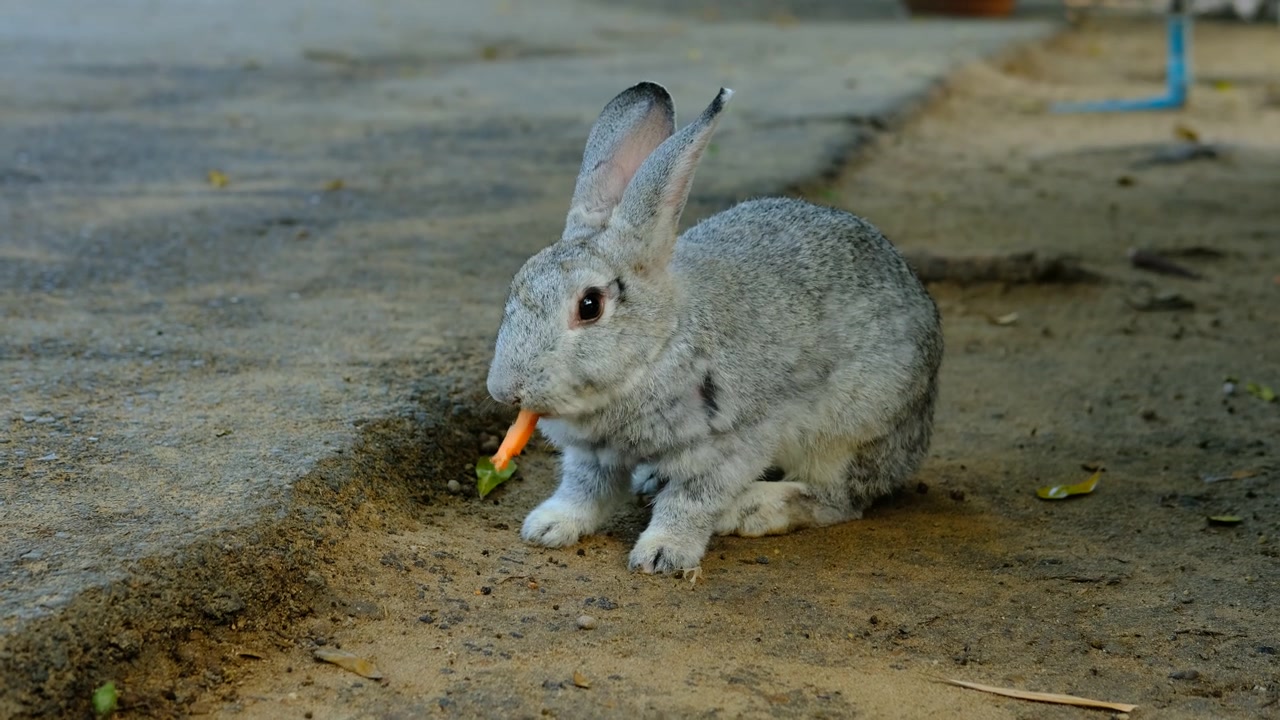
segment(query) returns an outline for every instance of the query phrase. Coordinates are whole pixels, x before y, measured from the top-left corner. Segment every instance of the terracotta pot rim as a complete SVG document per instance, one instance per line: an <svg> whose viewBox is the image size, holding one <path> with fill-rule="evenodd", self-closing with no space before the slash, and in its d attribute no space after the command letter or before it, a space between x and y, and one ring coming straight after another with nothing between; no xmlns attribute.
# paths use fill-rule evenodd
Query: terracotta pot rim
<svg viewBox="0 0 1280 720"><path fill-rule="evenodd" d="M1011 14L1016 4L1016 0L903 0L904 4L912 14L954 16L994 17L1005 16Z"/></svg>

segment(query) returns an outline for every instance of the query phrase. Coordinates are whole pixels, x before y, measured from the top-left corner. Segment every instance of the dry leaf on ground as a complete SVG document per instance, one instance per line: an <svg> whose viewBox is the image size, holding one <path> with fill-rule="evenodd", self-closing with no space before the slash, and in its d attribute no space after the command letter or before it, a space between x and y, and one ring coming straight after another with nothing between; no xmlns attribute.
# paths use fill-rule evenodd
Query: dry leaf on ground
<svg viewBox="0 0 1280 720"><path fill-rule="evenodd" d="M383 678L382 674L377 668L372 661L358 656L347 651L327 648L319 648L314 653L314 657L319 660L330 663L349 671L370 679L378 680Z"/></svg>
<svg viewBox="0 0 1280 720"><path fill-rule="evenodd" d="M1039 487L1036 491L1037 496L1046 500L1059 500L1074 495L1091 493L1095 489L1103 471L1099 469L1092 474L1087 480L1071 485L1059 485Z"/></svg>

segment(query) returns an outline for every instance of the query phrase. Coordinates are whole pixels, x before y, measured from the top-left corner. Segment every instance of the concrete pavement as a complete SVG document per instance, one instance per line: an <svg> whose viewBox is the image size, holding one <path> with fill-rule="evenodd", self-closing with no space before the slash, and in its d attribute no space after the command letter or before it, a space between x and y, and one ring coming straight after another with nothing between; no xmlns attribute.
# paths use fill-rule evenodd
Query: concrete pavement
<svg viewBox="0 0 1280 720"><path fill-rule="evenodd" d="M675 3L543 2L283 2L125 0L106 8L80 0L11 5L0 28L0 320L0 674L0 715L53 707L91 681L82 669L137 659L174 617L211 619L254 610L253 587L272 580L273 524L296 510L299 483L354 447L369 423L400 417L428 438L443 471L422 476L436 488L467 471L454 457L475 456L473 438L451 441L449 416L496 412L483 405L481 379L510 273L559 232L589 123L613 93L642 78L668 85L684 122L723 84L738 92L698 178L686 222L750 195L782 190L831 168L865 137L868 126L909 108L955 64L1053 30L1048 21L902 21L895 4L867 2L851 21L833 20L843 2L747 3L741 10L677 11ZM214 573L242 590L214 592L201 560L212 547L239 557Z"/></svg>

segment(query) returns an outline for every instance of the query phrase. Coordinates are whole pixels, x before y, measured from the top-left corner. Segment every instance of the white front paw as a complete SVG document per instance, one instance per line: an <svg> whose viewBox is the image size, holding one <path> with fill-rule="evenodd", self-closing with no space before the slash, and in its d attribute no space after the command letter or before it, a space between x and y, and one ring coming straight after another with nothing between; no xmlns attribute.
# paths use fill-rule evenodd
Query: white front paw
<svg viewBox="0 0 1280 720"><path fill-rule="evenodd" d="M594 508L555 497L552 497L542 503L529 514L523 524L521 534L522 539L532 544L548 547L562 547L574 544L584 535L594 531L598 523L598 515Z"/></svg>
<svg viewBox="0 0 1280 720"><path fill-rule="evenodd" d="M642 533L630 555L629 566L632 570L639 570L645 573L662 573L689 570L700 566L701 560L706 551L707 539L655 530L651 528Z"/></svg>
<svg viewBox="0 0 1280 720"><path fill-rule="evenodd" d="M639 496L655 496L664 486L663 480L658 474L655 467L651 465L639 464L633 471L630 482L632 493Z"/></svg>

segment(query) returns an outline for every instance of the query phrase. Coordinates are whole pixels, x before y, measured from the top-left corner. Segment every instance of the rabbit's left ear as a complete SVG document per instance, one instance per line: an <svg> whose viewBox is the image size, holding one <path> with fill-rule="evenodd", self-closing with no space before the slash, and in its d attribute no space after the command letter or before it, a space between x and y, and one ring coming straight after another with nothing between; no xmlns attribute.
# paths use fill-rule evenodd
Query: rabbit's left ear
<svg viewBox="0 0 1280 720"><path fill-rule="evenodd" d="M641 82L621 92L605 106L590 132L566 223L566 234L594 235L607 225L626 188L647 157L674 133L675 111L671 97L665 88L653 82Z"/></svg>
<svg viewBox="0 0 1280 720"><path fill-rule="evenodd" d="M644 266L665 268L674 248L679 222L687 201L698 164L718 124L721 113L734 91L722 87L716 96L698 118L663 142L645 160L627 186L620 203L613 213L613 222L621 221L642 235L638 246L614 249ZM636 243L635 233L625 233L609 238L618 242Z"/></svg>

